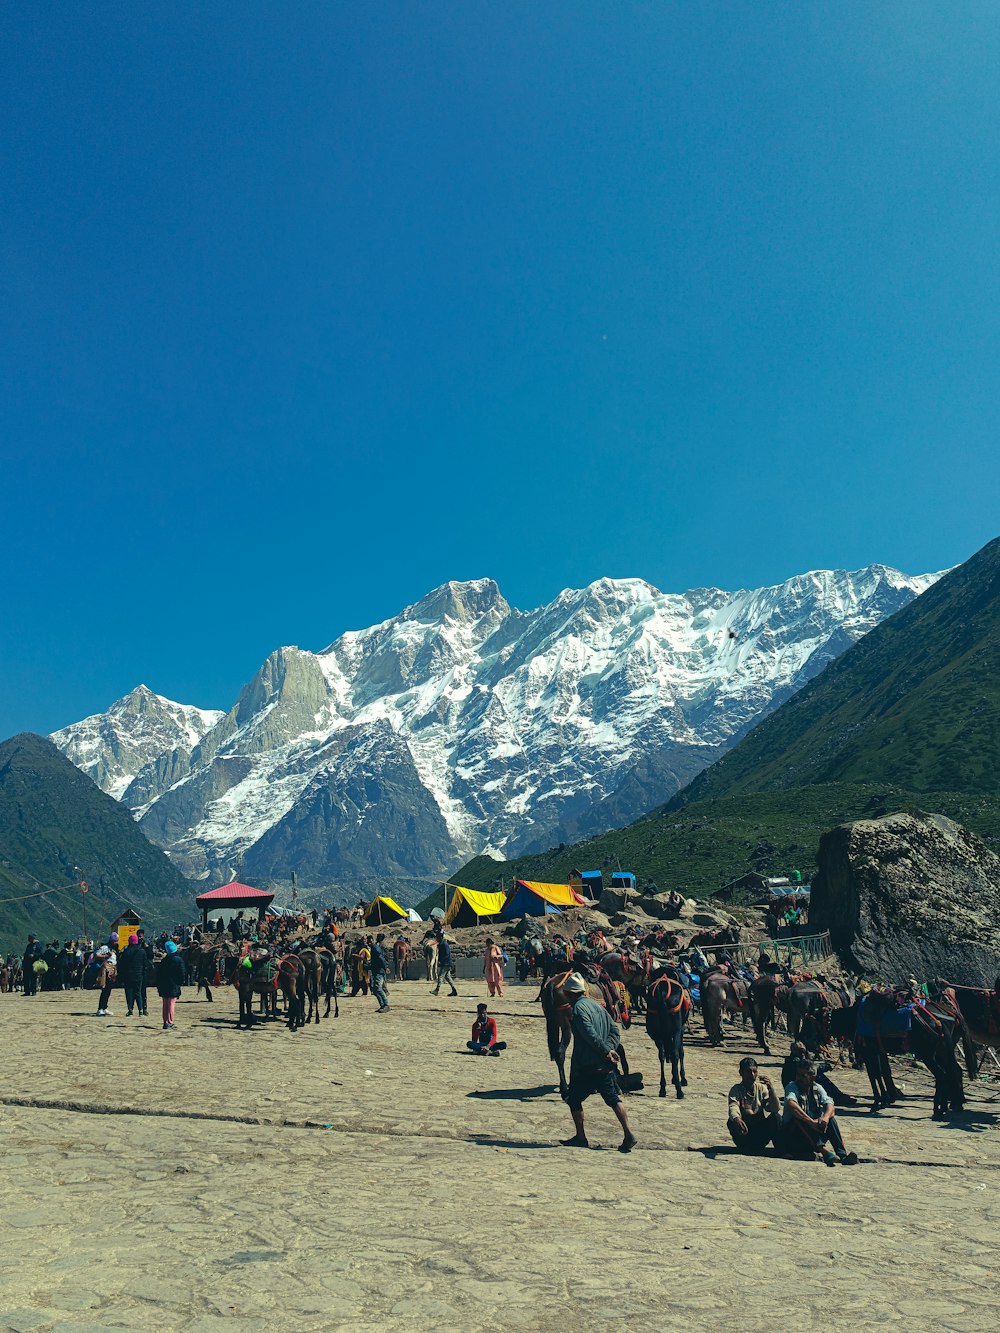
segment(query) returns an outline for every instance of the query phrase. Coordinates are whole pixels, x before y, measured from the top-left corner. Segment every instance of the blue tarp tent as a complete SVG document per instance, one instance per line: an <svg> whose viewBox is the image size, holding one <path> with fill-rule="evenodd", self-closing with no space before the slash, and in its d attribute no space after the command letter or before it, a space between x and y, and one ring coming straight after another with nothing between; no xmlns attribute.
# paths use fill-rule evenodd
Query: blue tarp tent
<svg viewBox="0 0 1000 1333"><path fill-rule="evenodd" d="M517 880L506 901L500 914L502 920L526 916L539 916L549 914L559 914L563 908L581 905L583 900L569 885L563 885Z"/></svg>

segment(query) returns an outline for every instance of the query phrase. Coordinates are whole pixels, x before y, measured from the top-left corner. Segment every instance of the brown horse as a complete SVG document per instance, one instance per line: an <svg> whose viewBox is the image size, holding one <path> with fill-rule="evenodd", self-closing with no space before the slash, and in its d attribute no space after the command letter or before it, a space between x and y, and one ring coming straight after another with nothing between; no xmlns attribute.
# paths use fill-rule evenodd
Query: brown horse
<svg viewBox="0 0 1000 1333"><path fill-rule="evenodd" d="M251 1028L255 1021L252 1009L254 994L261 997L263 1015L277 1016L277 996L279 985L279 962L269 953L265 953L247 963L245 959L236 967L232 984L237 988L239 1000L239 1015L237 1027Z"/></svg>
<svg viewBox="0 0 1000 1333"><path fill-rule="evenodd" d="M555 1062L558 1070L560 1094L565 1101L568 1094L568 1082L565 1075L565 1058L572 1036L571 1017L572 1005L563 987L574 969L564 969L546 979L542 986L541 1001L546 1024L546 1032L550 1059ZM616 1002L609 1007L606 990L599 982L585 978L586 996L607 1009L615 1021L627 1025L627 995L623 984L609 979L607 985ZM629 1069L623 1047L619 1046L622 1073L628 1075Z"/></svg>
<svg viewBox="0 0 1000 1333"><path fill-rule="evenodd" d="M278 965L278 982L285 1001L288 1018L288 1030L294 1032L306 1024L306 1000L311 980L315 979L315 971L310 979L310 967L299 954L289 953L280 958ZM319 1021L317 998L316 1007L316 1021Z"/></svg>
<svg viewBox="0 0 1000 1333"><path fill-rule="evenodd" d="M626 952L611 951L600 955L597 959L597 964L611 980L621 983L627 990L632 1005L638 1013L645 1009L649 979L652 968L652 956L647 950L638 961Z"/></svg>
<svg viewBox="0 0 1000 1333"><path fill-rule="evenodd" d="M962 1037L966 1066L970 1081L974 1081L978 1076L979 1062L977 1046L995 1051L1000 1050L1000 977L995 989L979 988L940 981L936 985L942 1001L951 1009L960 1014L964 1025Z"/></svg>
<svg viewBox="0 0 1000 1333"><path fill-rule="evenodd" d="M746 1016L749 998L749 994L745 983L713 969L702 975L700 983L700 1003L707 1036L710 1045L717 1046L723 1043L722 1020L723 1013Z"/></svg>

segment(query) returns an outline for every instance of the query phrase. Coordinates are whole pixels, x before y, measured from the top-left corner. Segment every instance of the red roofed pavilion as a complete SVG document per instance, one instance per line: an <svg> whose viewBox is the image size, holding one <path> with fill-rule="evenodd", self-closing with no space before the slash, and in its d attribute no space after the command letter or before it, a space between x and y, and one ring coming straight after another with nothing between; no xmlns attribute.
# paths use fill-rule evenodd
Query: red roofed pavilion
<svg viewBox="0 0 1000 1333"><path fill-rule="evenodd" d="M228 910L251 907L257 909L259 918L263 919L265 909L273 902L274 893L260 890L235 881L196 896L196 905L203 911L203 923L207 924L209 909Z"/></svg>

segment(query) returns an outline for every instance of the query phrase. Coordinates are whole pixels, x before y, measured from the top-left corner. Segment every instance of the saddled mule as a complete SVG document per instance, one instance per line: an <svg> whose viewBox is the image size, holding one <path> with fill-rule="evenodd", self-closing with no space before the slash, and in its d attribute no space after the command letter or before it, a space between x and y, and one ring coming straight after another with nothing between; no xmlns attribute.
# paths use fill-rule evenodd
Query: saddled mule
<svg viewBox="0 0 1000 1333"><path fill-rule="evenodd" d="M574 970L564 968L548 977L542 985L541 1002L546 1024L546 1033L550 1059L555 1062L558 1071L560 1096L565 1100L568 1094L568 1082L565 1075L565 1060L572 1036L571 1018L572 1004L563 987ZM628 1026L627 996L623 985L609 980L604 986L595 980L586 979L586 996L608 1010L612 1018L624 1026ZM623 1047L619 1046L618 1051L623 1075L630 1072ZM616 996L616 1001L609 1005L608 994Z"/></svg>
<svg viewBox="0 0 1000 1333"><path fill-rule="evenodd" d="M779 992L777 1002L784 1005L787 1017L789 1037L793 1041L802 1040L809 1050L817 1051L830 1035L830 1016L833 1011L850 1007L855 1001L855 990L850 984L834 986L820 977L797 980L786 992Z"/></svg>
<svg viewBox="0 0 1000 1333"><path fill-rule="evenodd" d="M300 950L297 955L302 967L301 983L303 1002L308 1004L308 1011L303 1020L305 1025L312 1021L319 1025L320 1020L319 1005L319 996L323 992L324 978L324 964L319 951L314 947L307 947ZM329 1015L329 1003L326 1014Z"/></svg>
<svg viewBox="0 0 1000 1333"><path fill-rule="evenodd" d="M723 1043L722 1021L723 1013L745 1015L749 996L745 983L713 968L700 977L700 1003L708 1041L713 1047Z"/></svg>
<svg viewBox="0 0 1000 1333"><path fill-rule="evenodd" d="M940 981L936 985L942 1002L961 1014L964 1026L962 1038L967 1072L971 1082L977 1078L980 1060L978 1048L987 1048L996 1051L1000 1050L1000 978L998 978L994 989L978 988Z"/></svg>
<svg viewBox="0 0 1000 1333"><path fill-rule="evenodd" d="M262 1014L276 1017L279 967L278 961L269 953L263 953L246 965L245 961L236 967L233 978L233 984L237 988L239 1000L239 1015L237 1027L252 1027L255 1021L253 1013L253 999L255 995L261 996Z"/></svg>
<svg viewBox="0 0 1000 1333"><path fill-rule="evenodd" d="M309 975L310 969L300 955L295 953L288 953L281 957L278 963L278 983L285 1000L288 1019L288 1030L294 1032L306 1024L306 998L310 981ZM316 1021L319 1022L317 1001L316 1008Z"/></svg>
<svg viewBox="0 0 1000 1333"><path fill-rule="evenodd" d="M628 992L631 1005L638 1013L646 1008L648 987L652 963L652 956L647 950L639 960L625 952L611 951L597 955L596 963L612 980L622 983Z"/></svg>
<svg viewBox="0 0 1000 1333"><path fill-rule="evenodd" d="M755 1036L765 1055L771 1054L767 1038L767 1028L777 1029L777 1010L787 1013L787 995L790 985L778 974L762 974L753 980L749 987L751 1011Z"/></svg>
<svg viewBox="0 0 1000 1333"><path fill-rule="evenodd" d="M198 992L203 988L208 1002L213 1002L212 987L226 984L235 958L224 945L207 945L192 943L180 951L185 962L189 979L196 980Z"/></svg>
<svg viewBox="0 0 1000 1333"><path fill-rule="evenodd" d="M898 996L890 992L870 992L863 1000L830 1015L831 1034L853 1040L856 1053L868 1071L873 1097L873 1113L894 1104L901 1095L895 1085L888 1055L909 1052L926 1066L935 1080L932 1118L942 1120L949 1110L961 1111L965 1098L961 1071L955 1055L955 1047L962 1028L961 1014L944 1004L930 1001L901 1004Z"/></svg>
<svg viewBox="0 0 1000 1333"><path fill-rule="evenodd" d="M687 1085L684 1069L684 1052L683 1041L685 1025L691 1008L691 999L675 970L668 967L655 974L650 987L646 1023L647 1033L656 1046L659 1055L661 1075L659 1097L666 1097L665 1061L669 1055L672 1073L672 1081L678 1100L684 1097L683 1087Z"/></svg>

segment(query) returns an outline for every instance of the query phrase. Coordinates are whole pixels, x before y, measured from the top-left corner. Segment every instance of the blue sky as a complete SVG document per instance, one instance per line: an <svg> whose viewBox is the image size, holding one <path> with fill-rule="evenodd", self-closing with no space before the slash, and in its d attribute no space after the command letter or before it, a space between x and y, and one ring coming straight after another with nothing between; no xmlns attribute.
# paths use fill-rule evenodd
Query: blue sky
<svg viewBox="0 0 1000 1333"><path fill-rule="evenodd" d="M226 708L269 651L283 642L319 649L341 632L385 618L446 579L494 576L512 603L529 608L602 575L641 576L664 588L759 586L807 569L886 562L916 573L957 563L998 533L1000 12L995 5L566 2L150 3L8 5L0 19L0 283L0 430L5 576L0 582L0 733L51 729L103 708L139 681L181 701Z"/></svg>

